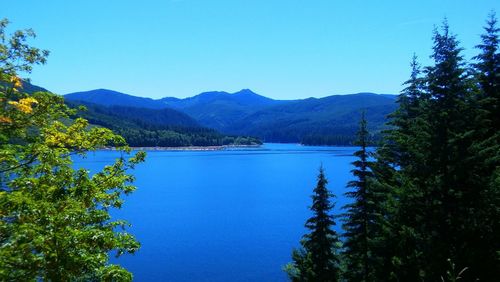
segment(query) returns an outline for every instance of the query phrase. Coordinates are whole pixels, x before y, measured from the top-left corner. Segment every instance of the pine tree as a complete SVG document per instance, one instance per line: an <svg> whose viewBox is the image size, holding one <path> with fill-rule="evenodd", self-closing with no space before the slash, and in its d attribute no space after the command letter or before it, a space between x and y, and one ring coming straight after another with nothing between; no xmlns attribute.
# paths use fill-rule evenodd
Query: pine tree
<svg viewBox="0 0 500 282"><path fill-rule="evenodd" d="M410 77L405 83L406 87L399 96L397 102L399 104L399 108L389 116L390 121L389 124L393 128L397 128L397 130L390 130L389 132L392 142L391 143L393 147L391 151L397 154L392 157L392 161L398 163L398 166L403 166L405 167L414 160L413 150L412 146L413 142L413 138L412 136L416 126L418 126L418 117L421 115L419 106L424 102L423 81L421 77L420 78L421 70L416 55L414 55L411 62L411 73Z"/></svg>
<svg viewBox="0 0 500 282"><path fill-rule="evenodd" d="M400 151L394 154L405 158L395 159L393 165L397 167L395 197L398 203L394 219L393 240L398 243L392 258L394 276L405 281L438 280L445 274L450 260L459 268L467 267L472 268L465 274L466 280L476 277L477 273L472 267L476 263L470 258L474 257L472 248L477 225L474 221L478 219L476 211L480 208L478 204L478 187L471 181L472 177L470 167L474 164L470 149L473 142L474 122L476 114L473 96L474 85L467 71L458 42L445 21L441 30L435 30L433 52L434 65L425 69L422 91L418 100L416 115L398 116L403 120L396 128L393 141L403 145L393 147ZM409 87L403 93L408 94ZM404 110L407 105L400 105ZM409 124L413 126L404 127Z"/></svg>
<svg viewBox="0 0 500 282"><path fill-rule="evenodd" d="M421 265L425 264L418 246L423 244L422 232L420 229L424 224L421 216L415 216L426 212L425 202L429 199L424 197L423 190L425 176L431 173L426 164L431 152L430 137L432 133L428 120L427 109L430 101L429 96L425 90L425 81L415 55L414 55L410 64L411 68L410 78L404 83L405 87L398 98L399 108L389 116L389 129L385 131L383 141L374 154L376 161L371 165L374 176L372 183L373 187L385 195L379 201L383 202L385 217L383 221L383 231L380 249L384 250L382 254L383 262L379 269L377 279L382 280L411 281L419 281L421 274Z"/></svg>
<svg viewBox="0 0 500 282"><path fill-rule="evenodd" d="M425 266L427 279L439 279L448 267L448 259L452 260L459 267L470 266L470 262L467 258L468 254L468 242L474 231L473 226L467 226L469 212L477 195L474 186L470 183L469 171L470 160L468 149L471 143L471 133L474 127L474 111L471 107L471 102L473 85L465 67L465 63L461 55L461 49L455 35L450 34L448 23L444 21L441 33L436 30L434 34L434 51L432 57L435 63L432 67L427 67L427 90L431 97L429 106L426 110L428 117L427 121L431 128L430 142L430 155L426 157L426 164L430 169L427 175L423 175L425 182L421 187L425 198L426 209L422 215L426 223L422 236L428 236L427 249L423 250L425 260L429 263Z"/></svg>
<svg viewBox="0 0 500 282"><path fill-rule="evenodd" d="M421 76L415 68L416 64L412 62L412 74L399 99L400 108L391 116L391 129L386 132L383 144L377 149L376 162L370 166L374 175L372 187L383 187L387 192L385 221L390 222L388 232L384 229L382 242L387 251L382 271L387 277L377 276L377 280L414 281L438 281L450 275L450 263L465 281L496 281L500 275L500 263L498 259L500 210L500 134L495 121L499 117L498 82L499 77L498 31L494 14L489 20L479 48L482 52L476 57L475 76L471 76L470 70L461 56L461 48L445 21L441 30L434 30L433 65L425 69Z"/></svg>
<svg viewBox="0 0 500 282"><path fill-rule="evenodd" d="M468 220L467 225L470 235L466 262L470 269L469 273L486 281L492 281L500 276L500 263L497 252L500 248L500 187L498 183L500 172L500 69L499 34L500 30L497 26L497 21L494 13L491 13L485 28L485 33L481 36L482 42L477 47L482 52L474 58L477 62L474 66L479 87L479 91L474 100L475 115L474 126L472 134L473 142L469 148L468 179L473 190L467 197L471 199L468 202L467 216Z"/></svg>
<svg viewBox="0 0 500 282"><path fill-rule="evenodd" d="M500 64L499 41L499 35L500 29L497 25L497 21L495 13L492 12L487 22L485 29L485 33L481 36L482 42L476 48L480 49L481 53L473 58L478 61L474 66L477 71L481 92L479 96L480 100L480 105L486 112L486 116L489 120L488 128L493 132L500 131Z"/></svg>
<svg viewBox="0 0 500 282"><path fill-rule="evenodd" d="M367 128L367 123L363 113L361 117L358 139L356 143L361 148L353 154L359 159L353 162L354 168L352 172L356 179L348 183L347 187L353 189L345 194L346 196L353 199L352 203L342 207L347 210L344 216L345 222L343 226L345 231L344 256L346 265L345 278L349 281L375 281L376 273L380 263L379 251L377 247L381 233L383 218L383 206L384 201L380 191L377 191L371 181L373 174L370 168L369 153L367 148L369 135Z"/></svg>
<svg viewBox="0 0 500 282"><path fill-rule="evenodd" d="M311 209L313 213L312 217L308 219L305 225L311 232L305 235L301 241L302 248L298 250L294 250L292 254L293 262L287 265L285 269L292 281L320 281L324 282L333 281L338 281L340 276L338 252L339 246L339 241L338 234L332 229L335 224L334 217L330 213L334 206L330 199L335 196L329 192L326 186L328 182L324 174L323 166L319 172L317 185L312 196L313 203Z"/></svg>

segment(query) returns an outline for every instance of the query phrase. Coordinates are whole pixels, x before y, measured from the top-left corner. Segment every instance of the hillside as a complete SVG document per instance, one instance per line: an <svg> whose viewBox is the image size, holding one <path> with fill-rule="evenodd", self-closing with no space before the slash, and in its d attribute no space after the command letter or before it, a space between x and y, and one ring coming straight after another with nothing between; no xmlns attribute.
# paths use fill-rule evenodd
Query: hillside
<svg viewBox="0 0 500 282"><path fill-rule="evenodd" d="M200 126L198 122L186 114L176 110L163 106L161 102L151 99L137 97L109 90L100 89L93 91L75 93L65 97L65 103L74 108L85 106L86 110L78 112L73 118L80 117L86 118L93 125L106 127L123 136L131 146L160 146L165 147L198 146L245 145L252 145L261 143L257 138L224 135L215 130ZM23 88L26 93L33 93L39 91L49 91L44 88L32 84L27 81L23 81ZM110 106L102 106L106 103ZM142 105L138 107L133 105ZM88 101L98 102L93 103Z"/></svg>
<svg viewBox="0 0 500 282"><path fill-rule="evenodd" d="M275 100L256 94L247 88L235 93L230 93L217 91L207 92L188 98L183 99L168 97L157 100L133 96L109 90L101 90L73 93L65 96L67 100L78 100L113 107L117 106L138 107L175 111L179 111L189 116L202 126L215 129L226 134L256 136L267 142L299 142L307 144L335 144L340 145L351 144L358 126L358 122L361 111L365 111L371 133L375 135L382 129L386 120L386 116L396 108L395 95L385 94L363 93L344 95L334 95L322 98L311 98L300 100ZM141 116L151 115L145 111Z"/></svg>
<svg viewBox="0 0 500 282"><path fill-rule="evenodd" d="M258 110L274 105L282 104L283 101L274 100L257 94L248 89L244 89L236 93L218 92L205 92L190 98L180 99L170 97L161 99L165 104L173 108L178 109L188 114L197 120L201 124L208 127L223 130L231 126L234 121L251 114Z"/></svg>
<svg viewBox="0 0 500 282"><path fill-rule="evenodd" d="M82 117L88 120L92 124L108 128L119 134L125 138L130 146L145 147L155 147L206 146L237 145L249 145L262 144L258 139L249 137L233 136L224 135L215 130L202 127L197 124L193 119L186 115L177 111L170 109L162 109L158 110L154 109L114 106L108 107L96 104L67 101L68 105L75 108L84 105L87 110L79 111L75 117Z"/></svg>
<svg viewBox="0 0 500 282"><path fill-rule="evenodd" d="M65 99L71 101L77 101L107 106L120 106L141 108L158 109L167 108L160 101L149 98L138 97L123 93L111 90L105 89L97 89L95 90L85 91L81 92L77 92L64 95Z"/></svg>
<svg viewBox="0 0 500 282"><path fill-rule="evenodd" d="M25 93L27 93L31 94L35 92L49 92L48 90L42 87L32 84L28 81L23 80L22 83L22 88Z"/></svg>
<svg viewBox="0 0 500 282"><path fill-rule="evenodd" d="M236 120L269 106L283 103L282 101L274 100L257 94L248 89L244 89L235 93L231 93L220 91L205 92L192 97L181 99L173 97L166 97L158 100L154 100L149 98L138 97L106 89L91 90L91 91L71 93L65 95L65 100L77 101L107 106L115 106L138 107L153 109L159 109L170 108L179 110L187 114L197 120L201 125L220 130L229 127Z"/></svg>
<svg viewBox="0 0 500 282"><path fill-rule="evenodd" d="M371 93L360 93L350 95L336 95L318 99L316 98L294 101L288 103L267 108L256 112L237 121L223 131L228 133L239 134L244 133L259 137L268 142L298 142L312 144L350 144L358 128L360 113L365 111L370 130L374 135L382 129L388 114L396 109L395 95L379 95Z"/></svg>

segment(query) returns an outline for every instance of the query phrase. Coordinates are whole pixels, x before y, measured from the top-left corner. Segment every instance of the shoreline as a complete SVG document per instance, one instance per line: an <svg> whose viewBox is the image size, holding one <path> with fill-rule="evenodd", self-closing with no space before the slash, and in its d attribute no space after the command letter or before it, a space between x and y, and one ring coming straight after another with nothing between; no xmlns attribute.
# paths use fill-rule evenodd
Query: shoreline
<svg viewBox="0 0 500 282"><path fill-rule="evenodd" d="M155 151L220 151L235 148L258 148L262 146L263 145L222 145L220 146L192 146L170 147L157 147L153 146L135 147L129 147L134 150Z"/></svg>
<svg viewBox="0 0 500 282"><path fill-rule="evenodd" d="M235 149L244 149L261 148L264 144L258 145L232 145L210 146L184 146L174 147L152 146L129 146L133 150L156 151L219 151ZM298 143L275 143L278 144L294 144L305 147L333 147L331 148L340 147L358 147L351 145L309 145ZM108 150L113 151L118 149L112 147L107 147L100 150Z"/></svg>

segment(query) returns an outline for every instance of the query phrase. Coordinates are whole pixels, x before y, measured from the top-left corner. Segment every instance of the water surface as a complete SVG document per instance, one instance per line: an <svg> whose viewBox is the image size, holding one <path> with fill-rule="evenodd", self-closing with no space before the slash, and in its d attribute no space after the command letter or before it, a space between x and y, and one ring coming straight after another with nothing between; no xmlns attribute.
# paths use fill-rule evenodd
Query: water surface
<svg viewBox="0 0 500 282"><path fill-rule="evenodd" d="M127 197L122 209L113 213L114 217L128 220L133 226L128 230L141 242L141 248L136 254L123 256L115 261L134 273L134 281L287 281L286 276L280 268L289 261L292 248L297 247L301 237L305 232L304 223L311 214L308 207L311 203L310 196L315 185L319 166L323 164L329 183L328 187L337 197L336 213L344 203L345 184L352 178L350 173L355 147L307 147L294 144L266 144L260 148L238 149L219 151L149 151L145 163L139 165L133 172L137 179L135 183L138 188L132 195ZM96 170L113 161L120 153L111 151L101 151L91 154L86 159L78 161L77 165Z"/></svg>

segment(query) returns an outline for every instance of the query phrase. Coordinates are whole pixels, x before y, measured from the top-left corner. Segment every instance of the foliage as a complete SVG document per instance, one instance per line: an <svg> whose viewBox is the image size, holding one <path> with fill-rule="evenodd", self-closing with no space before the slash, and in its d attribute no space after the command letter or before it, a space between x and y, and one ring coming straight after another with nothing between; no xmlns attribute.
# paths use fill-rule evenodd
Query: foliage
<svg viewBox="0 0 500 282"><path fill-rule="evenodd" d="M390 222L390 232L384 232L384 248L386 252L381 259L389 263L384 265L385 276L396 281L439 281L449 267L449 261L453 261L457 269L468 269L460 275L466 282L478 278L482 281L493 281L500 276L498 254L499 248L500 196L496 179L500 163L499 131L494 120L499 116L498 109L499 78L498 29L493 15L489 20L479 48L482 52L476 57L477 63L468 66L461 54L461 49L455 35L451 34L446 20L440 30L434 30L433 65L427 67L421 72L415 58L412 64L412 73L399 99L399 108L391 117L392 129L386 132L385 139L377 153L374 175L378 184L389 189L388 197L385 202L387 209L386 220Z"/></svg>
<svg viewBox="0 0 500 282"><path fill-rule="evenodd" d="M353 163L354 169L352 170L355 180L349 182L347 186L353 190L348 191L345 195L353 200L353 202L344 206L346 212L343 216L345 221L343 225L345 232L343 235L345 237L343 257L346 261L346 270L344 276L349 281L374 281L376 272L379 267L377 259L377 239L381 236L380 229L383 224L383 207L381 206L384 194L377 190L377 186L373 184L373 174L370 167L369 154L367 150L369 134L367 130L367 123L362 112L356 144L360 149L353 154L358 158Z"/></svg>
<svg viewBox="0 0 500 282"><path fill-rule="evenodd" d="M89 127L88 122L81 118L68 122L68 117L75 113L65 105L61 97L46 92L24 93L22 80L18 77L18 72L29 73L34 64L44 64L48 52L31 47L25 42L35 34L30 30L16 31L10 38L4 33L8 22L4 19L0 24L0 72L1 76L0 93L0 281L36 281L40 280L59 281L81 280L130 281L133 275L120 266L107 263L110 251L115 251L117 255L136 252L140 244L123 229L128 225L125 221L111 219L109 210L123 206L122 195L131 193L136 188L130 184L135 179L125 172L144 160L144 153L140 152L126 160L125 155L131 152L125 144L124 139L105 128ZM87 151L99 149L105 146L116 146L124 153L116 162L93 174L84 168L74 169L72 161L74 157L85 157Z"/></svg>
<svg viewBox="0 0 500 282"><path fill-rule="evenodd" d="M329 199L334 196L326 189L327 181L322 166L319 173L317 185L312 196L313 202L311 209L314 215L308 219L305 226L310 230L309 234L305 235L301 241L302 248L298 250L294 250L292 254L293 262L287 265L285 269L292 281L338 281L340 276L338 252L339 246L339 240L336 232L332 228L335 224L334 218L330 213L334 206Z"/></svg>
<svg viewBox="0 0 500 282"><path fill-rule="evenodd" d="M358 136L360 149L354 154L359 158L355 163L353 173L356 179L348 184L353 190L346 194L354 200L347 206L342 263L344 267L343 279L349 281L497 281L500 274L500 75L499 31L496 18L493 13L488 20L478 48L480 52L472 65L464 59L458 41L445 20L440 29L434 29L433 40L432 65L421 68L415 55L411 64L411 75L398 99L399 108L391 114L387 129L383 131L383 138L371 160L366 150L368 131L363 118ZM310 257L300 252L293 252L294 260L304 263L310 270ZM290 266L286 269L293 274L302 272Z"/></svg>

